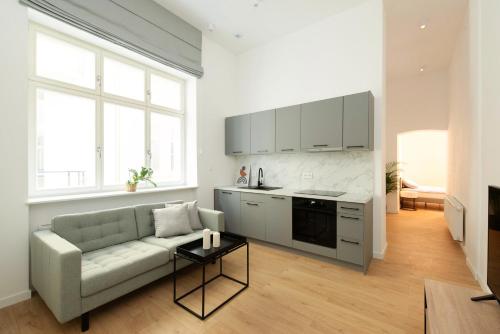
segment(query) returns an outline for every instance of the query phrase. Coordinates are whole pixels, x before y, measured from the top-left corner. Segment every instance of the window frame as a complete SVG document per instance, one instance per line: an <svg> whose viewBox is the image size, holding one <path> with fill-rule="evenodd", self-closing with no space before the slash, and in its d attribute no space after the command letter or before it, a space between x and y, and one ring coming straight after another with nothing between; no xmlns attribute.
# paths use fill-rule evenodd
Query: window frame
<svg viewBox="0 0 500 334"><path fill-rule="evenodd" d="M151 167L151 113L156 112L179 118L181 123L181 180L174 182L156 182L160 188L178 187L186 184L186 97L186 80L148 65L136 61L101 47L90 44L77 38L51 29L30 21L29 28L29 64L28 87L29 91L28 110L28 128L29 132L28 147L29 197L57 196L94 193L124 190L126 180L120 185L104 185L104 103L110 103L143 110L145 119L144 166ZM36 156L36 148L37 130L36 91L40 88L92 99L96 103L95 116L95 145L95 186L87 187L73 187L54 189L37 189L36 178L37 161ZM37 33L41 33L92 52L95 56L95 72L96 76L95 89L93 89L36 75L36 39ZM104 92L103 82L104 78L104 57L112 59L138 68L144 71L144 101L137 100ZM157 75L181 84L181 109L177 110L157 105L151 103L151 74ZM152 188L147 184L141 184L139 188Z"/></svg>

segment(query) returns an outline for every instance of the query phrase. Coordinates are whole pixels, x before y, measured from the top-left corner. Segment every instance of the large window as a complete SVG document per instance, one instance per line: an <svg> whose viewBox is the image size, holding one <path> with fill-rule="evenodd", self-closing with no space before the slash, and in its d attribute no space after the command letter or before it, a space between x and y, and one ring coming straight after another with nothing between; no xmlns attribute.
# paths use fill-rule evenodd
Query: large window
<svg viewBox="0 0 500 334"><path fill-rule="evenodd" d="M185 183L184 142L184 116L185 84L184 80L81 41L35 25L31 25L32 56L30 78L31 132L30 139L30 195L57 194L122 189L129 176L128 169L146 166L154 170L153 178L160 186L179 185Z"/></svg>

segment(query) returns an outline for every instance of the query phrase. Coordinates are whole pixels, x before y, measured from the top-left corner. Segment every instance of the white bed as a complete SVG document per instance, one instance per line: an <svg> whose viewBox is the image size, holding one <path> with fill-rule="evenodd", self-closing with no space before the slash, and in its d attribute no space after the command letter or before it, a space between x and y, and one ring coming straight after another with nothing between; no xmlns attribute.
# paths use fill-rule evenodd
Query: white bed
<svg viewBox="0 0 500 334"><path fill-rule="evenodd" d="M409 191L418 192L418 197L415 202L425 203L426 206L428 202L429 203L444 204L444 200L446 196L446 192L445 188L441 187L431 186L416 185L416 187L405 187L406 182L404 179L402 182L402 186L401 191Z"/></svg>

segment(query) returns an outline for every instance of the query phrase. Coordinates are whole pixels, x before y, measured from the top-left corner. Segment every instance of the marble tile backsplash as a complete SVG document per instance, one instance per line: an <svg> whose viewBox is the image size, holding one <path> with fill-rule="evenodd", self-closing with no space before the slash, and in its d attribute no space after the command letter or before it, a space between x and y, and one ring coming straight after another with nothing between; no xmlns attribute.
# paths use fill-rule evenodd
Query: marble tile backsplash
<svg viewBox="0 0 500 334"><path fill-rule="evenodd" d="M359 151L355 152L329 152L313 153L279 154L244 156L237 157L238 166L251 166L251 184L256 185L258 169L263 167L264 175L264 184L270 186L280 186L292 189L311 189L334 190L371 195L373 191L373 152ZM312 179L302 177L304 173L312 173Z"/></svg>

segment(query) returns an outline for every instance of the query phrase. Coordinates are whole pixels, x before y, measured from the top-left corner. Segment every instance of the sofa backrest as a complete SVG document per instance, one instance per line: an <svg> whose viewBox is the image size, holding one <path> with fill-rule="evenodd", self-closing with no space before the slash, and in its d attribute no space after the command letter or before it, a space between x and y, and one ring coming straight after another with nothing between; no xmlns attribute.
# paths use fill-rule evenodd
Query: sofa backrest
<svg viewBox="0 0 500 334"><path fill-rule="evenodd" d="M125 242L138 239L137 226L135 216L134 207L126 207L122 208L84 213L63 215L57 216L52 219L52 231L73 244L82 250L82 252L87 252Z"/></svg>
<svg viewBox="0 0 500 334"><path fill-rule="evenodd" d="M171 201L151 204L147 204L139 205L135 206L135 218L136 216L138 234L139 238L143 238L155 234L154 219L152 210L156 209L165 208L165 203L177 204L181 204L184 202L179 200L180 201Z"/></svg>

